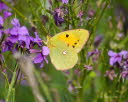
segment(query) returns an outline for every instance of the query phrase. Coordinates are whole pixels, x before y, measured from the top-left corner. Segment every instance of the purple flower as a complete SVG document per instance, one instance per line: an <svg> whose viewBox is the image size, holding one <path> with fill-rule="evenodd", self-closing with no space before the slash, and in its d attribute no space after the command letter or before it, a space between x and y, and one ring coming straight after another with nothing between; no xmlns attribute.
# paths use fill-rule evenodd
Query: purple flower
<svg viewBox="0 0 128 102"><path fill-rule="evenodd" d="M7 11L4 11L4 19L5 19L12 15L12 13Z"/></svg>
<svg viewBox="0 0 128 102"><path fill-rule="evenodd" d="M73 84L69 84L68 89L69 92L73 92L75 90L75 86Z"/></svg>
<svg viewBox="0 0 128 102"><path fill-rule="evenodd" d="M40 53L41 51L37 49L29 49L29 52L32 53Z"/></svg>
<svg viewBox="0 0 128 102"><path fill-rule="evenodd" d="M47 56L50 52L47 46L43 46L42 49L42 54Z"/></svg>
<svg viewBox="0 0 128 102"><path fill-rule="evenodd" d="M67 70L62 71L64 72L64 74L68 76L70 73L70 72L71 71Z"/></svg>
<svg viewBox="0 0 128 102"><path fill-rule="evenodd" d="M12 35L10 36L6 39L13 43L16 43L18 40L18 36Z"/></svg>
<svg viewBox="0 0 128 102"><path fill-rule="evenodd" d="M3 33L2 29L1 31L0 29L0 39L2 37Z"/></svg>
<svg viewBox="0 0 128 102"><path fill-rule="evenodd" d="M91 9L88 11L88 17L90 18L94 16L95 15L95 11Z"/></svg>
<svg viewBox="0 0 128 102"><path fill-rule="evenodd" d="M2 99L1 101L0 99L0 102L4 102L6 101Z"/></svg>
<svg viewBox="0 0 128 102"><path fill-rule="evenodd" d="M121 51L120 53L116 53L112 51L109 51L108 54L110 57L110 65L113 65L117 62L119 65L124 57L125 59L128 58L128 51Z"/></svg>
<svg viewBox="0 0 128 102"><path fill-rule="evenodd" d="M72 80L68 80L67 84L68 82L68 90L69 92L73 92L76 91L76 88L73 83Z"/></svg>
<svg viewBox="0 0 128 102"><path fill-rule="evenodd" d="M88 57L92 57L93 62L97 62L97 61L99 57L100 53L98 49L95 50L90 52L88 52Z"/></svg>
<svg viewBox="0 0 128 102"><path fill-rule="evenodd" d="M7 7L3 2L0 2L0 11L8 9L8 5Z"/></svg>
<svg viewBox="0 0 128 102"><path fill-rule="evenodd" d="M64 3L67 4L68 4L69 0L62 0L63 5Z"/></svg>
<svg viewBox="0 0 128 102"><path fill-rule="evenodd" d="M122 50L124 51L122 51L119 53L123 58L124 59L128 59L128 51Z"/></svg>
<svg viewBox="0 0 128 102"><path fill-rule="evenodd" d="M39 44L37 45L42 46L42 40L39 36L37 32L35 32L35 37L37 38L34 38L34 43Z"/></svg>
<svg viewBox="0 0 128 102"><path fill-rule="evenodd" d="M2 27L4 23L4 20L2 16L0 16L0 27Z"/></svg>
<svg viewBox="0 0 128 102"><path fill-rule="evenodd" d="M123 38L124 36L124 34L123 33L119 33L117 36L120 38Z"/></svg>
<svg viewBox="0 0 128 102"><path fill-rule="evenodd" d="M99 52L97 48L96 50L89 52L88 51L88 56L93 56L95 54L99 54Z"/></svg>
<svg viewBox="0 0 128 102"><path fill-rule="evenodd" d="M114 70L109 70L107 71L106 71L105 75L106 77L107 75L110 80L114 80L114 78L118 75L116 75Z"/></svg>
<svg viewBox="0 0 128 102"><path fill-rule="evenodd" d="M109 51L108 54L110 57L110 61L109 62L111 66L112 64L112 66L117 63L120 63L122 59L122 58L121 54L113 52L114 51Z"/></svg>
<svg viewBox="0 0 128 102"><path fill-rule="evenodd" d="M57 26L61 25L64 21L63 16L64 18L64 14L62 10L63 9L58 8L56 9L55 9L54 13L54 17L55 23Z"/></svg>
<svg viewBox="0 0 128 102"><path fill-rule="evenodd" d="M75 75L80 76L81 72L81 70L79 69L75 69L74 72Z"/></svg>
<svg viewBox="0 0 128 102"><path fill-rule="evenodd" d="M29 35L30 43L29 47L30 49L34 47L35 43L36 44L40 47L43 46L42 40L39 36L37 32L35 32L35 38L30 36Z"/></svg>
<svg viewBox="0 0 128 102"><path fill-rule="evenodd" d="M22 36L29 35L27 28L24 26L20 27L14 27L10 30L10 34L13 35L21 35Z"/></svg>
<svg viewBox="0 0 128 102"><path fill-rule="evenodd" d="M83 66L87 69L85 70L90 70L88 71L92 70L92 66L86 65Z"/></svg>
<svg viewBox="0 0 128 102"><path fill-rule="evenodd" d="M121 73L120 74L122 78L126 78L127 80L128 76L128 51L122 50L122 51L118 53L112 52L114 51L109 51L108 54L110 57L110 66L111 64L114 68L115 66L113 65L119 65L115 67L119 67Z"/></svg>
<svg viewBox="0 0 128 102"><path fill-rule="evenodd" d="M20 46L24 47L26 44L26 48L29 49L30 42L31 40L31 36L30 38L29 33L26 27L24 26L20 27L20 24L18 19L14 18L11 22L14 27L11 29L10 30L10 37L8 39L13 43L19 42Z"/></svg>
<svg viewBox="0 0 128 102"><path fill-rule="evenodd" d="M43 45L42 50L32 49L30 49L30 53L38 53L36 57L34 58L33 62L36 63L40 63L40 64L41 69L44 65L44 60L47 64L48 63L48 59L47 61L46 57L49 53L49 50L47 46L44 46Z"/></svg>
<svg viewBox="0 0 128 102"><path fill-rule="evenodd" d="M81 19L82 19L83 15L84 15L83 11L80 11L78 15L76 16Z"/></svg>
<svg viewBox="0 0 128 102"><path fill-rule="evenodd" d="M128 76L128 71L122 71L121 74L122 78L126 78L127 80Z"/></svg>
<svg viewBox="0 0 128 102"><path fill-rule="evenodd" d="M98 37L97 35L94 41L94 46L97 47L98 47L101 42L102 42L103 38L103 36L102 35L98 35Z"/></svg>
<svg viewBox="0 0 128 102"><path fill-rule="evenodd" d="M12 25L18 27L20 27L20 24L18 19L14 18L11 22Z"/></svg>
<svg viewBox="0 0 128 102"><path fill-rule="evenodd" d="M4 41L2 44L2 52L4 52L12 50L14 45L12 42L8 41Z"/></svg>

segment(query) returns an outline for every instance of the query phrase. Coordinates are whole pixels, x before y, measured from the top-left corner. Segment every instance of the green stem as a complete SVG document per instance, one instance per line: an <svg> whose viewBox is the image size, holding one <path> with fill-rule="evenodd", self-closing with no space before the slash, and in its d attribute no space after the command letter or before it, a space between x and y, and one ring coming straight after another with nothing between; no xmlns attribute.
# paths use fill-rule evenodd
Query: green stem
<svg viewBox="0 0 128 102"><path fill-rule="evenodd" d="M76 28L75 23L74 16L75 18L75 13L73 9L73 4L71 2L69 8L70 12L69 10L71 16L71 20L73 28Z"/></svg>
<svg viewBox="0 0 128 102"><path fill-rule="evenodd" d="M12 91L12 102L15 102L15 88L13 88Z"/></svg>
<svg viewBox="0 0 128 102"><path fill-rule="evenodd" d="M18 69L17 76L16 75L15 86L16 84L20 73L20 69Z"/></svg>
<svg viewBox="0 0 128 102"><path fill-rule="evenodd" d="M34 69L34 74L35 72L36 77L40 84L42 89L43 90L46 97L48 101L49 102L53 102L50 94L49 89L45 83L43 81L41 77L39 72L38 71Z"/></svg>
<svg viewBox="0 0 128 102"><path fill-rule="evenodd" d="M87 7L88 9L89 0L84 0L82 7L83 7L84 17L86 15Z"/></svg>
<svg viewBox="0 0 128 102"><path fill-rule="evenodd" d="M94 40L94 35L95 37L94 33L96 29L97 25L101 19L102 15L103 17L104 12L107 7L109 3L108 1L103 2L105 1L103 0L102 1L102 2L100 6L100 8L102 8L103 3L105 3L104 8L102 10L101 9L99 9L98 9L95 16L93 20L88 22L87 26L92 27L90 28L92 32L90 32L91 34L90 39L91 37L91 46ZM79 94L78 94L76 102L83 102L84 100L83 90L84 92L83 88L83 84L86 76L86 72L85 70L81 76L79 81L82 88L79 89ZM98 11L100 10L101 10L102 11ZM90 25L92 26L89 26Z"/></svg>
<svg viewBox="0 0 128 102"><path fill-rule="evenodd" d="M84 99L83 90L84 92L83 87L83 83L85 79L86 75L86 70L84 70L83 73L79 79L79 80L81 87L79 90L79 91L76 102L84 102Z"/></svg>
<svg viewBox="0 0 128 102"><path fill-rule="evenodd" d="M12 80L9 86L8 93L7 91L6 101L4 102L9 102L9 98L12 92L13 87L15 83L16 75L16 71L13 72Z"/></svg>
<svg viewBox="0 0 128 102"><path fill-rule="evenodd" d="M100 14L98 15L97 16L95 20L93 25L95 25L94 28L94 32L96 29L97 25L100 21L107 7L110 2L108 2L111 0L106 1L104 6ZM104 2L103 1L105 0L103 0L101 4L101 8L103 6Z"/></svg>
<svg viewBox="0 0 128 102"><path fill-rule="evenodd" d="M31 1L32 0L28 0L28 4L32 12L32 15L36 17L38 19L38 23L40 26L39 27L41 32L42 33L46 36L45 37L48 35L49 36L48 30L46 29L41 20L39 16L36 14L35 9L34 10L31 4L30 5ZM43 36L41 34L39 35Z"/></svg>
<svg viewBox="0 0 128 102"><path fill-rule="evenodd" d="M9 84L9 88L5 99L7 100L4 102L10 102L9 99L12 92L12 90L14 90L14 88L13 88L15 83L16 77L16 73L18 66L16 63L15 67L12 77L11 83Z"/></svg>
<svg viewBox="0 0 128 102"><path fill-rule="evenodd" d="M7 74L6 75L3 71L2 73L5 78L7 85L8 88L9 86L9 84Z"/></svg>
<svg viewBox="0 0 128 102"><path fill-rule="evenodd" d="M31 20L26 17L19 11L15 8L10 5L9 3L4 0L1 1L4 3L13 10L20 16L25 20L26 20L30 21ZM42 21L38 18L40 24L44 34L48 35L49 34L45 27L44 26L41 22Z"/></svg>
<svg viewBox="0 0 128 102"><path fill-rule="evenodd" d="M10 5L9 3L4 0L1 1L7 5L7 6L13 10L20 16L25 20L28 20L28 18L26 17L20 12L15 8Z"/></svg>

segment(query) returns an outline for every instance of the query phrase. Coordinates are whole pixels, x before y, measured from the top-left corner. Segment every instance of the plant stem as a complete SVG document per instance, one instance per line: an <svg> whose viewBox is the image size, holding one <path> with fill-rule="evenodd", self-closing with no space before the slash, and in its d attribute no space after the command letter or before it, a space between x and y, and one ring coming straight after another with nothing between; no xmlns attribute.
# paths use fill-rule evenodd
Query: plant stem
<svg viewBox="0 0 128 102"><path fill-rule="evenodd" d="M12 90L14 90L14 88L13 88L15 83L16 77L16 73L18 66L16 63L15 67L12 77L11 83L10 83L9 87L6 98L5 97L6 101L4 102L9 102L9 98L12 92ZM14 97L14 96L13 95L13 97Z"/></svg>
<svg viewBox="0 0 128 102"><path fill-rule="evenodd" d="M43 89L44 93L47 98L48 102L53 102L48 88L44 82L43 81L41 77L39 72L38 71L34 69L34 72L36 77L40 84L42 89Z"/></svg>
<svg viewBox="0 0 128 102"><path fill-rule="evenodd" d="M16 75L16 71L13 72L12 80L9 86L8 93L7 91L6 101L4 102L9 102L9 98L11 94L13 87L15 83Z"/></svg>
<svg viewBox="0 0 128 102"><path fill-rule="evenodd" d="M9 3L4 0L1 1L4 3L13 10L20 16L25 20L28 20L28 18L26 17L20 12L15 8L10 5Z"/></svg>
<svg viewBox="0 0 128 102"><path fill-rule="evenodd" d="M96 14L93 20L88 22L87 26L92 25L90 27L92 28L90 28L92 32L90 32L91 34L90 39L91 37L91 46L94 40L94 35L95 37L94 33L96 29L97 25L101 19L101 18L103 15L103 14L109 3L110 2L102 0L102 2L100 6L100 8L102 8L102 7L105 2L104 8L102 10L101 9L99 9L98 9ZM79 89L79 93L77 97L76 102L83 102L84 98L83 95L84 97L83 93L84 89L83 91L83 84L86 76L86 72L85 70L81 76L79 81L82 88ZM98 11L100 10L101 10L102 11Z"/></svg>
<svg viewBox="0 0 128 102"><path fill-rule="evenodd" d="M32 1L30 0L28 0L28 4L32 12L32 14L39 20L37 20L39 25L41 26L37 26L41 29L39 29L41 32L42 33L45 35L46 38L47 35L50 36L47 29L46 29L41 20L39 16L39 15L36 14L35 9L34 10L31 4ZM42 37L42 34L39 35Z"/></svg>

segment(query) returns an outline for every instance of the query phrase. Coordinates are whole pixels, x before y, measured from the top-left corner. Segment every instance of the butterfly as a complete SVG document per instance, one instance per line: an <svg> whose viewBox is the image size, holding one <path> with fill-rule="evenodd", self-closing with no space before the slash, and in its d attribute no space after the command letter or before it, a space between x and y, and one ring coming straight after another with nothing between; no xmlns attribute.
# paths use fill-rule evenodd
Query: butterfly
<svg viewBox="0 0 128 102"><path fill-rule="evenodd" d="M81 50L87 41L89 37L89 31L84 29L77 29L73 30L70 30L59 33L55 35L48 40L48 44L47 45L50 50L50 58L52 63L58 71L59 70L66 70L70 69L74 67L78 60L78 54Z"/></svg>

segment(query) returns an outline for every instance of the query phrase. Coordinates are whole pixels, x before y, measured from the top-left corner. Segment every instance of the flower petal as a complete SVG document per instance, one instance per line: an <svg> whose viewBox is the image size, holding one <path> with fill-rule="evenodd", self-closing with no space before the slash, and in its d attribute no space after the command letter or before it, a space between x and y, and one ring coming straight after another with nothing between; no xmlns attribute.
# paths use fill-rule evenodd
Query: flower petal
<svg viewBox="0 0 128 102"><path fill-rule="evenodd" d="M4 19L5 19L12 15L12 13L7 11L4 11Z"/></svg>
<svg viewBox="0 0 128 102"><path fill-rule="evenodd" d="M43 61L40 65L40 67L41 69L44 65Z"/></svg>
<svg viewBox="0 0 128 102"><path fill-rule="evenodd" d="M29 49L29 52L32 53L37 53L41 51L37 49L36 49Z"/></svg>
<svg viewBox="0 0 128 102"><path fill-rule="evenodd" d="M24 26L23 26L19 29L18 30L19 34L22 35L29 35L27 28Z"/></svg>
<svg viewBox="0 0 128 102"><path fill-rule="evenodd" d="M50 52L48 47L47 46L43 46L42 49L42 54L44 55L48 55L49 53Z"/></svg>
<svg viewBox="0 0 128 102"><path fill-rule="evenodd" d="M122 56L124 56L128 55L128 51L123 51L125 50L121 51L119 54Z"/></svg>
<svg viewBox="0 0 128 102"><path fill-rule="evenodd" d="M109 61L110 65L112 65L113 66L115 62L115 58L111 57L113 58L110 58L110 63Z"/></svg>
<svg viewBox="0 0 128 102"><path fill-rule="evenodd" d="M10 42L15 43L18 41L18 36L12 36L14 35L11 36L7 38Z"/></svg>
<svg viewBox="0 0 128 102"><path fill-rule="evenodd" d="M108 54L110 56L116 56L118 54L112 51L109 51Z"/></svg>
<svg viewBox="0 0 128 102"><path fill-rule="evenodd" d="M12 27L14 28L10 29L10 34L13 35L18 35L18 31L19 27Z"/></svg>
<svg viewBox="0 0 128 102"><path fill-rule="evenodd" d="M18 19L16 18L14 18L11 22L12 25L15 26L20 27L20 24Z"/></svg>
<svg viewBox="0 0 128 102"><path fill-rule="evenodd" d="M41 53L39 53L34 59L34 61L33 59L34 63L41 63L44 59Z"/></svg>
<svg viewBox="0 0 128 102"><path fill-rule="evenodd" d="M8 5L7 7L3 2L0 2L0 11L8 9Z"/></svg>
<svg viewBox="0 0 128 102"><path fill-rule="evenodd" d="M0 16L0 26L3 26L4 22L4 20L2 16Z"/></svg>

